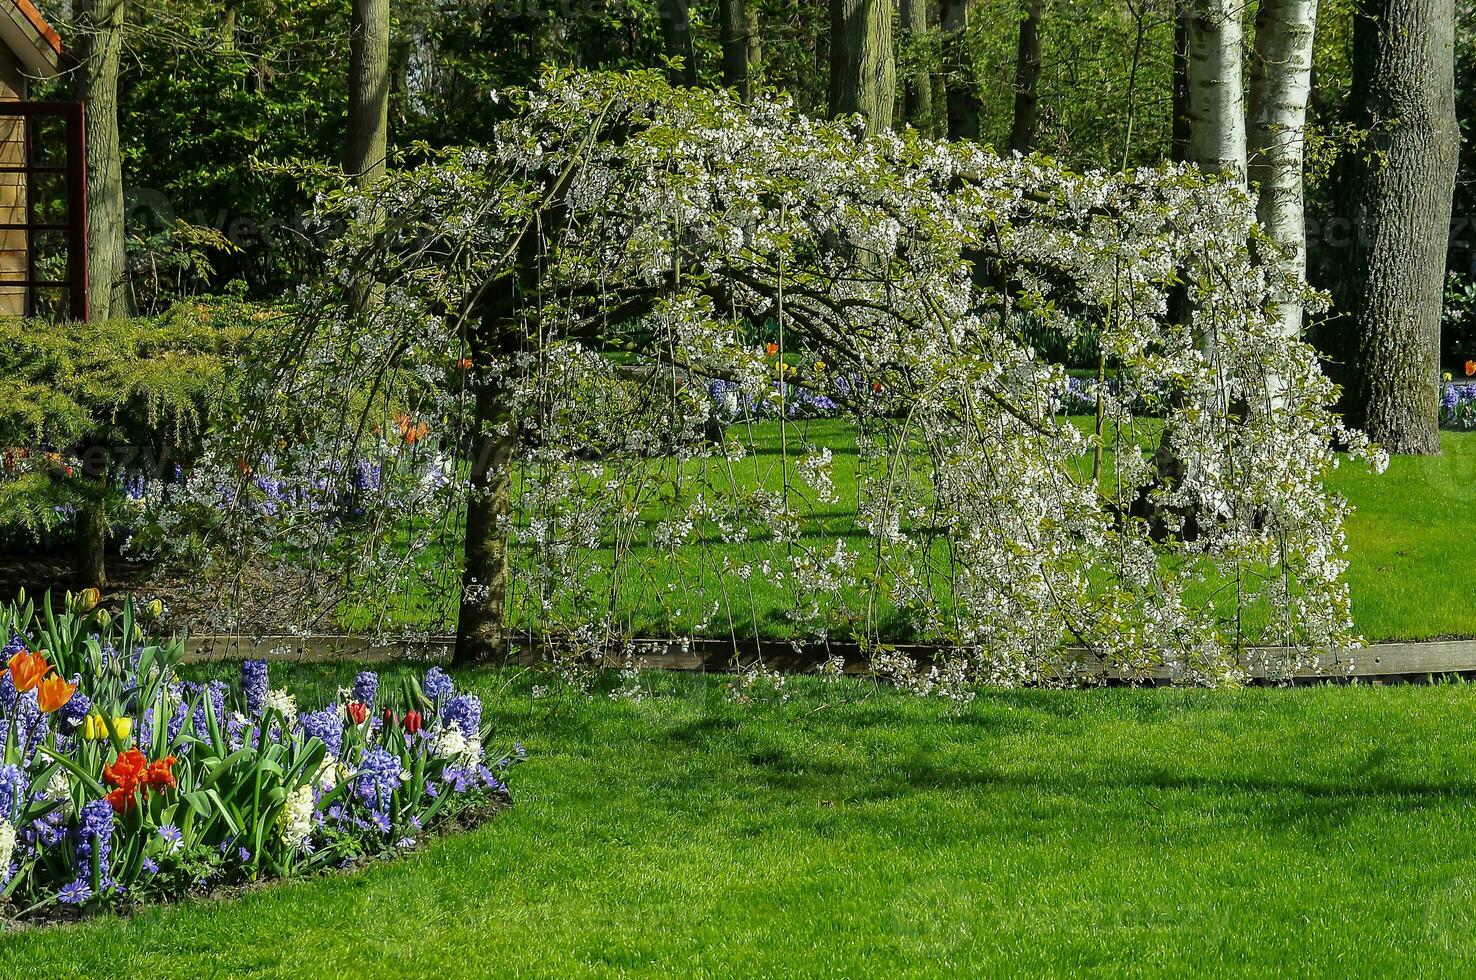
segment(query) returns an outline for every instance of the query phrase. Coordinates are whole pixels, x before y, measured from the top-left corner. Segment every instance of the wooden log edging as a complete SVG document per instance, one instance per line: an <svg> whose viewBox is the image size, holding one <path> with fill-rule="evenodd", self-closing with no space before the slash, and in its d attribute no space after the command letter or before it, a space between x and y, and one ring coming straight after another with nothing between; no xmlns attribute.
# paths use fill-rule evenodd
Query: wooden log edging
<svg viewBox="0 0 1476 980"><path fill-rule="evenodd" d="M602 656L604 667L621 668L629 661L645 668L686 672L730 673L761 661L767 668L790 673L813 672L834 656L843 658L847 675L869 674L868 662L856 644L798 645L783 641L748 642L737 649L727 640L694 639L690 640L639 640L629 643L629 653L614 650ZM185 661L264 659L275 662L387 664L397 662L443 662L450 659L454 637L434 636L412 641L383 641L344 635L267 636L200 636L185 641ZM1292 681L1301 683L1363 681L1375 682L1416 681L1431 677L1459 676L1476 679L1476 639L1378 644L1327 659L1318 669L1298 671ZM1124 680L1117 672L1083 660L1072 664L1074 676L1112 683ZM528 667L548 659L548 648L525 646L513 660ZM939 648L919 645L897 645L897 651L924 659ZM1268 673L1253 651L1249 677L1264 682ZM1160 669L1141 682L1166 684L1172 680L1168 671Z"/></svg>

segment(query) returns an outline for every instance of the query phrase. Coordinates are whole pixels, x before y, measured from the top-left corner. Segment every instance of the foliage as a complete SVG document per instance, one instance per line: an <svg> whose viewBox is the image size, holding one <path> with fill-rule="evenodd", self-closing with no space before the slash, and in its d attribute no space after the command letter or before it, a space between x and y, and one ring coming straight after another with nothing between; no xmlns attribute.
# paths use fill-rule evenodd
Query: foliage
<svg viewBox="0 0 1476 980"><path fill-rule="evenodd" d="M1079 175L1037 159L1003 161L972 145L934 143L911 133L860 137L846 124L815 124L775 100L740 106L729 95L671 89L655 75L550 74L487 151L461 152L336 200L329 217L349 223L321 291L306 298L292 345L302 355L254 392L276 460L295 457L317 481L327 464L389 451L384 468L410 466L423 442L351 438L374 419L345 420L337 392L364 390L374 379L415 392L429 433L450 453L489 429L516 441L521 472L509 535L533 560L513 570L542 631L605 645L621 632L605 613L635 568L622 565L644 508L662 500L670 515L643 544L666 555L695 540L777 541L787 548L782 563L729 567L719 595L685 592L676 600L722 623L725 595L753 576L787 578L801 590L796 619L811 636L873 640L889 614L950 647L976 678L1026 680L1072 643L1127 669L1169 663L1190 680L1218 679L1241 647L1276 644L1311 655L1352 641L1341 553L1344 504L1323 487L1334 441L1362 446L1327 410L1334 393L1309 347L1274 330L1267 309L1294 282L1278 260L1253 256L1254 223L1244 194L1179 168ZM711 401L683 399L687 379L723 379L762 399L776 378L816 387L837 373L859 381L847 408L860 433L854 508L865 539L807 543L800 533L814 502L833 503L829 457L819 449L772 494L734 482L730 467L749 452L741 442L706 443ZM626 444L599 463L587 458L559 411L577 376L614 373L608 350L634 351L666 420L659 430L628 424ZM1085 433L1066 418L1064 366L1044 360L1016 332L1022 316L1063 335L1095 337L1117 390L1101 387L1102 424ZM468 488L463 479L438 481L405 554L431 548ZM1163 391L1150 412L1184 475L1165 481L1134 433L1146 425L1138 393ZM510 292L509 347L489 346L487 293ZM286 508L271 521L254 514L234 534L304 533ZM494 382L507 404L502 417L472 412L469 387ZM773 317L783 342L755 349L741 325ZM383 302L365 314L351 301L369 276L381 283ZM615 548L615 571L602 580L583 573L602 546ZM1194 313L1188 323L1169 320L1170 294L1182 284ZM469 377L447 375L443 364L470 355ZM858 607L842 599L851 582L864 582ZM228 477L232 455L214 454L215 473ZM1113 471L1081 465L1110 452ZM281 449L280 431L307 435Z"/></svg>
<svg viewBox="0 0 1476 980"><path fill-rule="evenodd" d="M270 687L267 663L247 661L238 692L222 682L194 684L179 678L180 642L149 639L129 603L117 618L93 609L96 593L69 598L66 612L54 613L48 597L39 613L26 601L0 608L8 668L0 681L5 737L0 776L0 897L22 916L172 898L220 884L296 875L415 847L421 837L473 806L497 799L505 791L500 776L512 759L486 756L489 733L476 696L456 693L448 676L433 667L422 684L411 679L401 690L381 689L377 675L363 671L349 691L321 710L300 713L291 694Z"/></svg>
<svg viewBox="0 0 1476 980"><path fill-rule="evenodd" d="M221 303L179 303L165 316L93 323L0 321L0 370L9 382L0 393L0 447L4 447L0 479L0 524L34 533L50 529L86 502L122 502L124 471L164 477L193 458L212 415L226 398L235 363L271 322L267 311L229 300Z"/></svg>

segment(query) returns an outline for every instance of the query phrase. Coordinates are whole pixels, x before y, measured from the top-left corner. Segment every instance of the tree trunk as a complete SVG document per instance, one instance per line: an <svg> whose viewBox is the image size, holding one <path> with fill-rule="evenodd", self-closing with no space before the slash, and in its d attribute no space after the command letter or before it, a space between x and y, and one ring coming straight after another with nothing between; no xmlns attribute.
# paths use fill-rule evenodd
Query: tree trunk
<svg viewBox="0 0 1476 980"><path fill-rule="evenodd" d="M901 0L901 22L909 40L908 49L912 54L904 86L904 118L919 131L930 135L933 131L933 117L934 113L932 79L918 55L920 48L920 39L925 38L928 30L928 0Z"/></svg>
<svg viewBox="0 0 1476 980"><path fill-rule="evenodd" d="M747 0L719 0L719 13L721 38L723 83L724 87L734 90L743 101L749 101L752 93L750 75L751 34L752 24Z"/></svg>
<svg viewBox="0 0 1476 980"><path fill-rule="evenodd" d="M502 381L497 377L484 377L476 392L477 434L475 438L464 547L464 568L454 663L460 665L504 658L509 650L505 620L508 589L508 552L507 529L511 508L511 473L516 442L515 420L511 417Z"/></svg>
<svg viewBox="0 0 1476 980"><path fill-rule="evenodd" d="M85 145L88 202L87 225L87 272L89 288L89 319L99 321L127 314L125 213L118 124L118 76L123 42L124 0L79 0L77 7L76 98L84 103L86 112Z"/></svg>
<svg viewBox="0 0 1476 980"><path fill-rule="evenodd" d="M1353 237L1342 268L1341 311L1350 322L1352 348L1345 380L1345 417L1392 453L1437 454L1440 450L1438 424L1440 327L1454 185L1460 143L1454 96L1454 0L1360 0L1356 11L1353 54L1353 123L1370 132L1368 145L1352 165L1345 199L1353 206Z"/></svg>
<svg viewBox="0 0 1476 980"><path fill-rule="evenodd" d="M1247 150L1243 77L1243 0L1194 0L1188 27L1189 75L1190 161L1198 164L1206 173L1226 175L1245 184Z"/></svg>
<svg viewBox="0 0 1476 980"><path fill-rule="evenodd" d="M687 0L659 0L657 5L666 57L673 59L681 58L681 68L672 72L673 82L690 87L696 86L698 81L696 53Z"/></svg>
<svg viewBox="0 0 1476 980"><path fill-rule="evenodd" d="M106 565L107 514L105 504L100 498L80 508L76 516L77 549L76 560L76 572L79 585L84 588L91 587L104 591L108 583ZM99 483L97 489L99 497L106 484Z"/></svg>
<svg viewBox="0 0 1476 980"><path fill-rule="evenodd" d="M1273 241L1284 250L1300 279L1306 280L1307 256L1303 167L1317 6L1317 0L1262 0L1256 20L1255 49L1251 74L1248 172L1252 186L1257 188L1257 217ZM1297 336L1302 332L1304 310L1300 301L1293 298L1279 304L1278 315L1284 336Z"/></svg>
<svg viewBox="0 0 1476 980"><path fill-rule="evenodd" d="M750 93L754 82L754 75L761 72L763 57L762 37L760 27L759 13L756 4L749 2L745 4L745 14L748 46L747 59L749 77Z"/></svg>
<svg viewBox="0 0 1476 980"><path fill-rule="evenodd" d="M896 70L893 40L893 0L830 0L831 22L829 107L831 116L858 114L864 118L868 133L891 129L893 122L896 82Z"/></svg>
<svg viewBox="0 0 1476 980"><path fill-rule="evenodd" d="M942 0L943 63L944 67L948 139L978 139L980 108L968 38L969 15L969 0Z"/></svg>
<svg viewBox="0 0 1476 980"><path fill-rule="evenodd" d="M1040 27L1042 14L1042 0L1026 0L1024 14L1020 21L1015 76L1015 98L1011 148L1023 155L1032 152L1036 147L1037 128L1038 81L1041 67Z"/></svg>
<svg viewBox="0 0 1476 980"><path fill-rule="evenodd" d="M1189 34L1190 0L1175 0L1175 22L1173 66L1172 119L1172 137L1171 159L1175 162L1185 162L1189 159L1192 128L1189 105Z"/></svg>
<svg viewBox="0 0 1476 980"><path fill-rule="evenodd" d="M386 166L388 121L390 0L353 0L350 43L350 60L348 80L348 122L343 165L346 173L363 187L383 174Z"/></svg>

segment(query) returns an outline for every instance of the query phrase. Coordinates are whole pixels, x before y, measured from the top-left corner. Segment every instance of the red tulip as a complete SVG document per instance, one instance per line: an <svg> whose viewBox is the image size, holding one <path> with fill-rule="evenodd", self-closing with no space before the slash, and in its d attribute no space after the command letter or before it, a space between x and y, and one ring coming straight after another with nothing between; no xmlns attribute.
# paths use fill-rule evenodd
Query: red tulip
<svg viewBox="0 0 1476 980"><path fill-rule="evenodd" d="M421 713L412 709L406 713L403 720L403 724L406 731L413 735L417 733L421 730L423 718Z"/></svg>
<svg viewBox="0 0 1476 980"><path fill-rule="evenodd" d="M368 712L367 706L357 701L352 701L347 704L347 712L350 719L356 724L362 724L367 720Z"/></svg>
<svg viewBox="0 0 1476 980"><path fill-rule="evenodd" d="M397 717L395 713L392 709L386 708L382 715L382 719L386 727L393 727L397 722Z"/></svg>

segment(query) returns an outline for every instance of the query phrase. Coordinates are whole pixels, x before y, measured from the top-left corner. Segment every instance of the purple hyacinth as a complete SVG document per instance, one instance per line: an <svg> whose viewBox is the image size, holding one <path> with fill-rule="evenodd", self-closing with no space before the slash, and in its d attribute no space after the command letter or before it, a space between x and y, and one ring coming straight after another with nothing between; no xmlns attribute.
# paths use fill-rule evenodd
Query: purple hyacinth
<svg viewBox="0 0 1476 980"><path fill-rule="evenodd" d="M400 784L401 763L398 757L384 749L375 747L363 750L354 786L355 792L359 799L377 810L387 809L394 793Z"/></svg>
<svg viewBox="0 0 1476 980"><path fill-rule="evenodd" d="M81 726L92 706L90 699L78 689L59 710L58 716L62 730L71 733ZM72 680L73 686L80 686L80 675L75 675Z"/></svg>
<svg viewBox="0 0 1476 980"><path fill-rule="evenodd" d="M262 712L269 685L269 668L266 660L245 660L242 665L242 684L246 705L246 713L252 717L258 717Z"/></svg>
<svg viewBox="0 0 1476 980"><path fill-rule="evenodd" d="M4 819L14 824L17 818L18 807L25 797L27 785L26 774L20 766L12 764L0 765L0 819Z"/></svg>
<svg viewBox="0 0 1476 980"><path fill-rule="evenodd" d="M353 700L357 701L372 709L375 705L375 700L379 685L378 675L372 671L362 671L357 676L353 685Z"/></svg>
<svg viewBox="0 0 1476 980"><path fill-rule="evenodd" d="M343 723L336 709L328 708L318 711L305 713L299 716L299 722L305 736L310 738L315 737L321 740L327 748L328 756L335 759L342 753Z"/></svg>
<svg viewBox="0 0 1476 980"><path fill-rule="evenodd" d="M440 702L451 697L454 691L454 683L448 674L438 666L433 666L427 671L422 688L424 694L433 701Z"/></svg>
<svg viewBox="0 0 1476 980"><path fill-rule="evenodd" d="M441 708L441 720L444 724L457 726L466 737L473 738L479 736L482 710L480 698L470 694L461 694L450 698Z"/></svg>
<svg viewBox="0 0 1476 980"><path fill-rule="evenodd" d="M49 716L41 712L39 706L37 688L13 697L14 725L20 752L26 756L45 739L49 731ZM0 728L0 743L4 743L9 737L10 728ZM9 672L4 675L9 678Z"/></svg>
<svg viewBox="0 0 1476 980"><path fill-rule="evenodd" d="M101 872L99 886L106 887L110 881L109 872L110 844L114 820L114 809L104 798L86 803L82 809L75 847L78 868L90 869L95 850Z"/></svg>

